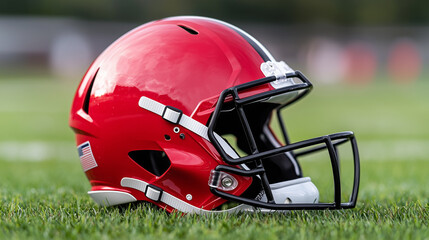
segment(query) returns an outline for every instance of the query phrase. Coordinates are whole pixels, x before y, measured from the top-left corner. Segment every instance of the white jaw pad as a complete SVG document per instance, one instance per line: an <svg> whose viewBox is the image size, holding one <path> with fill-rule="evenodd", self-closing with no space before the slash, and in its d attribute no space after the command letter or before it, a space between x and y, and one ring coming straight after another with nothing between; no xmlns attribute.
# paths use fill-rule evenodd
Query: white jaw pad
<svg viewBox="0 0 429 240"><path fill-rule="evenodd" d="M292 203L290 204L301 203L318 203L319 199L319 193L317 188L311 181L311 177L305 177L296 179L277 183L273 184L270 184L274 198L274 199L277 204ZM267 201L265 194L261 197L261 201Z"/></svg>

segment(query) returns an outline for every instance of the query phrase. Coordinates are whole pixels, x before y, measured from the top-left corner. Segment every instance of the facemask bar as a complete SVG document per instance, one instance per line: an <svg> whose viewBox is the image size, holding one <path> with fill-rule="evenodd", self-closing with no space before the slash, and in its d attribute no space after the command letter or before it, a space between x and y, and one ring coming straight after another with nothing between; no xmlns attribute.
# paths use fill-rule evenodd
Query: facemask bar
<svg viewBox="0 0 429 240"><path fill-rule="evenodd" d="M233 195L219 190L213 187L210 187L211 192L216 195L229 200L257 207L276 210L319 209L330 209L353 208L356 204L358 193L360 173L359 155L356 141L353 132L345 132L337 133L293 143L290 143L278 109L277 114L285 141L286 145L278 148L262 152L259 152L243 108L244 105L263 100L276 95L298 91L297 95L282 106L279 109L291 104L305 96L313 88L311 83L300 71L287 74L281 78L296 78L301 79L302 83L295 84L243 98L239 97L238 92L251 88L275 81L280 79L274 76L267 77L230 88L223 91L220 96L208 127L208 137L226 163L232 165L238 165L251 162L255 163L256 168L250 169L242 169L225 165L220 165L215 168L215 171L221 171L244 176L256 176L260 178L262 186L268 201L264 202L256 200ZM327 149L330 157L333 174L334 186L334 202L330 203L288 204L279 204L275 203L271 188L267 178L265 169L263 165L263 159L268 157L287 152L291 152L296 157L308 154L325 149ZM251 152L248 156L237 158L232 158L226 153L217 140L214 134L214 130L225 100L228 96L232 96L233 101L245 133ZM341 203L341 189L339 163L336 147L337 146L350 140L353 153L354 167L354 179L353 188L349 202ZM295 150L312 147L312 148L294 152Z"/></svg>

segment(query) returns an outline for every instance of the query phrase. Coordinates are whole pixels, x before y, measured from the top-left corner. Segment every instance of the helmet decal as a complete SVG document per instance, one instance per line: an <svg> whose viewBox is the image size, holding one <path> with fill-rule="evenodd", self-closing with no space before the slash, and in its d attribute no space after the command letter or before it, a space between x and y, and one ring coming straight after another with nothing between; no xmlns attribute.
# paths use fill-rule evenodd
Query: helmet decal
<svg viewBox="0 0 429 240"><path fill-rule="evenodd" d="M77 147L78 153L82 167L84 171L85 172L98 166L93 154L92 149L91 151L91 146L89 141L83 143Z"/></svg>

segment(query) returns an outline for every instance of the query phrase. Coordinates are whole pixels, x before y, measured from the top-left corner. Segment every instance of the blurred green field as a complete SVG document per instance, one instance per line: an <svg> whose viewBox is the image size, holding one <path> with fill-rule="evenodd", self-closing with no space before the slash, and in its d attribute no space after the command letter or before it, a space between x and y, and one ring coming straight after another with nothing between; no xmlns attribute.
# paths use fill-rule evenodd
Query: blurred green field
<svg viewBox="0 0 429 240"><path fill-rule="evenodd" d="M356 134L361 155L361 184L357 206L354 210L328 211L296 211L286 214L254 214L198 216L186 216L168 215L143 204L130 206L126 208L103 208L96 205L86 194L90 187L82 171L75 148L73 134L68 125L68 114L73 95L78 83L39 78L6 78L0 80L0 239L58 239L62 238L81 239L85 238L118 239L276 239L325 239L336 238L359 239L429 239L429 190L428 186L429 154L429 93L429 81L408 85L389 84L386 80L370 86L316 85L311 94L285 111L284 115L292 140L296 141L340 131L353 130ZM304 173L310 175L316 183L324 178L329 170L316 160L302 161ZM324 186L319 186L320 191L330 191Z"/></svg>

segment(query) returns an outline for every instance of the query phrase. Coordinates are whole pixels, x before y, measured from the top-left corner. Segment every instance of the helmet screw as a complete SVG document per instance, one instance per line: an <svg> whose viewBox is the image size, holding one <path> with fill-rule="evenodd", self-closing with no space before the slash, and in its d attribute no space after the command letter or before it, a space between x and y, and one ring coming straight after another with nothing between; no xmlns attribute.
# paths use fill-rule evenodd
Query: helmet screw
<svg viewBox="0 0 429 240"><path fill-rule="evenodd" d="M186 197L186 199L190 201L191 199L192 201L192 195L191 194L187 194Z"/></svg>
<svg viewBox="0 0 429 240"><path fill-rule="evenodd" d="M182 133L178 136L182 139L185 139L185 135L186 134Z"/></svg>
<svg viewBox="0 0 429 240"><path fill-rule="evenodd" d="M232 186L233 184L233 180L229 177L224 177L221 182L222 186L226 188L228 188Z"/></svg>

